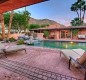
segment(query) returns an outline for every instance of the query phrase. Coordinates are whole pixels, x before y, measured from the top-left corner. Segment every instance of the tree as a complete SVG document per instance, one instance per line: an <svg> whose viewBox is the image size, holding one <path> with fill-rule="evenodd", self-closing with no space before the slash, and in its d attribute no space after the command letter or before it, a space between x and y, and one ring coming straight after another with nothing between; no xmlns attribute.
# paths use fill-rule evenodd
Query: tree
<svg viewBox="0 0 86 80"><path fill-rule="evenodd" d="M48 31L44 31L44 35L47 39L49 36L50 32Z"/></svg>
<svg viewBox="0 0 86 80"><path fill-rule="evenodd" d="M72 3L71 10L72 11L73 11L77 13L80 24L82 22L84 22L84 18L86 9L86 2L83 0L77 0L77 3L76 1L73 5Z"/></svg>
<svg viewBox="0 0 86 80"><path fill-rule="evenodd" d="M72 32L73 36L76 36L78 34L79 30L80 29L73 29Z"/></svg>
<svg viewBox="0 0 86 80"><path fill-rule="evenodd" d="M42 24L41 27L45 27L50 25L49 24Z"/></svg>
<svg viewBox="0 0 86 80"><path fill-rule="evenodd" d="M74 26L79 26L83 25L83 21L79 20L79 18L73 18L75 19L71 21L71 25Z"/></svg>
<svg viewBox="0 0 86 80"><path fill-rule="evenodd" d="M23 13L26 18L26 25L25 23L24 27L25 33L27 28L28 29L30 16L31 16L31 13L26 10L26 6L25 8L25 11Z"/></svg>
<svg viewBox="0 0 86 80"><path fill-rule="evenodd" d="M30 24L29 29L36 29L42 27L40 25L36 24Z"/></svg>
<svg viewBox="0 0 86 80"><path fill-rule="evenodd" d="M27 11L25 12L26 11L22 12L15 12L13 15L12 23L11 27L12 25L11 29L18 30L20 33L21 31L22 30L26 30L28 27L29 22L28 21L30 17L31 14ZM5 24L8 29L10 17L10 13L5 13L4 16Z"/></svg>
<svg viewBox="0 0 86 80"><path fill-rule="evenodd" d="M0 14L0 20L2 28L2 39L6 38L5 37L5 30L4 19L4 15L2 14Z"/></svg>
<svg viewBox="0 0 86 80"><path fill-rule="evenodd" d="M12 24L13 15L13 11L11 11L10 14L10 18L9 22L8 31L7 38L9 39L11 26Z"/></svg>

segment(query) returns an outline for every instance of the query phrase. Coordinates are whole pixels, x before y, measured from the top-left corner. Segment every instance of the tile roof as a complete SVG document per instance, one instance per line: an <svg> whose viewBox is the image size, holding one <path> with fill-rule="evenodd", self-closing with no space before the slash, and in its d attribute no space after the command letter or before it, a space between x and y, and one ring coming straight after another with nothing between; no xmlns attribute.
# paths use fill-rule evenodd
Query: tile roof
<svg viewBox="0 0 86 80"><path fill-rule="evenodd" d="M29 31L32 31L37 30L35 31L40 30L61 30L65 29L63 30L68 29L86 29L86 26L70 26L66 27L62 26L61 27L53 28L47 28L49 27L45 28L32 29Z"/></svg>

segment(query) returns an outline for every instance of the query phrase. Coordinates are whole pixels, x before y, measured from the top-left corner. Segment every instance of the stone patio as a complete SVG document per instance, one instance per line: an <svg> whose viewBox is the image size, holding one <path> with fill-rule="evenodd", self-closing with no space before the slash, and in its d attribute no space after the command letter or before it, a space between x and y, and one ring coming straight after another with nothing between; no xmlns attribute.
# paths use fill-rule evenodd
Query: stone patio
<svg viewBox="0 0 86 80"><path fill-rule="evenodd" d="M3 65L0 66L0 80L76 80L76 78L79 79L83 80L83 76L82 73L79 70L73 67L71 67L71 70L68 69L68 62L65 57L63 56L60 57L60 54L59 54L60 53L58 49L40 48L39 47L26 46L26 49L27 49L27 54L24 51L21 51L16 53L10 53L10 54L7 54L7 60L5 58L3 60L1 59L2 60L0 63L0 64L3 64ZM4 62L2 62L4 60L7 61L7 63L10 62L10 61L15 61L13 63L11 62L14 66L16 66L16 64L13 64L14 63L17 62L17 64L19 65L19 67L23 67L25 65L29 67L28 69L31 69L32 66L32 70L34 70L34 67L35 67L36 71L38 71L38 73L40 73L41 74L40 72L40 70L42 70L42 74L46 74L46 76L44 76L44 78L46 78L47 75L47 79L43 79L43 75L38 75L37 79L36 79L36 77L35 77L35 79L31 79L34 78L33 76L32 78L28 78L24 76L22 74L17 73L10 70L9 69L11 69L11 65L9 66L10 68L9 69L6 69L7 67L4 67L4 66L8 66L8 64L6 65L6 64L3 64ZM53 73L55 75L58 74L61 77L61 79L60 78L59 79L56 78L55 79L51 77L52 76L51 74ZM38 77L42 77L41 79L39 78ZM48 79L49 77L50 76L50 79ZM21 70L17 68L18 70ZM49 72L52 72L49 74ZM37 74L34 74L36 76ZM9 62L8 60L10 60ZM24 64L22 65L22 64ZM3 66L3 65L5 65ZM28 70L27 70L29 72ZM14 67L15 68L15 67ZM26 68L26 67L25 68ZM13 69L12 69L13 70ZM46 72L47 71L47 72ZM37 73L37 72L36 72ZM45 72L46 72L46 73ZM46 73L47 73L47 74ZM51 76L50 76L51 75Z"/></svg>

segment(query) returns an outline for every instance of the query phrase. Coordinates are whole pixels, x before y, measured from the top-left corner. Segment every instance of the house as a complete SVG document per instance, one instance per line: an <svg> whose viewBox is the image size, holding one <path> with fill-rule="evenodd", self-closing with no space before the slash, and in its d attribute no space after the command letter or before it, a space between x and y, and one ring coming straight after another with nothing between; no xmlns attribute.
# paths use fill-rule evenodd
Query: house
<svg viewBox="0 0 86 80"><path fill-rule="evenodd" d="M32 31L36 32L39 38L41 38L39 37L43 38L44 32L45 31L49 31L49 33L50 33L48 38L51 39L59 40L60 39L70 39L81 40L85 40L86 38L86 26L70 26L66 27L64 26L50 25L51 26L44 28L33 29L29 30Z"/></svg>

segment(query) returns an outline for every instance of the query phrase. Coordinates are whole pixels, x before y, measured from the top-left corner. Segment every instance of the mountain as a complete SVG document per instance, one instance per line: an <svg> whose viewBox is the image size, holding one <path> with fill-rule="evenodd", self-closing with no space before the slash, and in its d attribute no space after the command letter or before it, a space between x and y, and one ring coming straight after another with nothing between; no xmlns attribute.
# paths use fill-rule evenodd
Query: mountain
<svg viewBox="0 0 86 80"><path fill-rule="evenodd" d="M32 24L38 24L40 25L45 24L54 25L65 26L61 24L56 22L56 21L51 20L47 19L38 19L30 18L29 23Z"/></svg>

